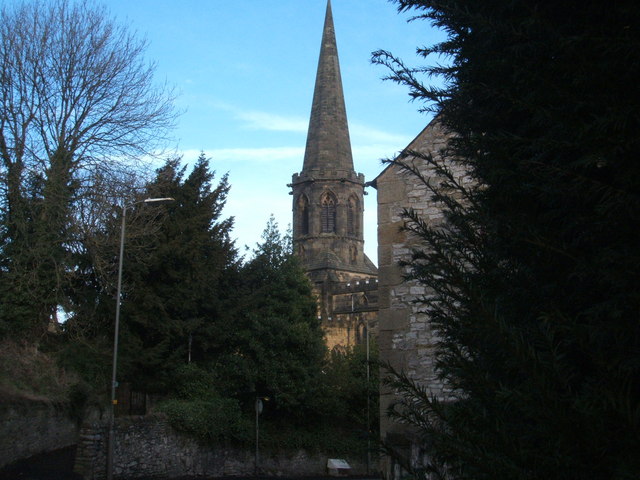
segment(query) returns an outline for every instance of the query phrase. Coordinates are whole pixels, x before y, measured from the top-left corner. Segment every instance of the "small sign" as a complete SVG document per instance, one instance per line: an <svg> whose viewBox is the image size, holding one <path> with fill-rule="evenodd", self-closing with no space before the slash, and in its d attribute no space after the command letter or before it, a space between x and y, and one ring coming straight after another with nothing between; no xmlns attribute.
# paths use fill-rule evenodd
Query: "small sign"
<svg viewBox="0 0 640 480"><path fill-rule="evenodd" d="M329 475L334 476L344 476L348 475L351 469L350 465L343 459L329 459L327 463L327 467Z"/></svg>

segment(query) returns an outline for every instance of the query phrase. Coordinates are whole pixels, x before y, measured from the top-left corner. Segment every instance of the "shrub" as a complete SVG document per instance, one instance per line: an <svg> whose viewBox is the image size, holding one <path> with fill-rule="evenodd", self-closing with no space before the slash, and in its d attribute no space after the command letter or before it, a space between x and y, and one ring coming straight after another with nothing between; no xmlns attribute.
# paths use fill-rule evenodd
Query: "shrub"
<svg viewBox="0 0 640 480"><path fill-rule="evenodd" d="M48 354L38 350L37 345L19 344L12 341L6 340L0 343L0 390L7 395L37 400L44 400L56 402L64 402L68 400L69 389L78 382L77 375L71 374L58 366L55 359Z"/></svg>
<svg viewBox="0 0 640 480"><path fill-rule="evenodd" d="M172 392L175 397L184 400L206 400L219 397L216 389L213 375L200 367L194 363L178 365L173 378Z"/></svg>
<svg viewBox="0 0 640 480"><path fill-rule="evenodd" d="M250 421L242 417L240 406L235 399L217 397L206 400L194 400L174 399L166 401L158 407L159 411L166 414L172 427L193 437L199 441L207 444L228 442L244 444L250 440L252 429Z"/></svg>

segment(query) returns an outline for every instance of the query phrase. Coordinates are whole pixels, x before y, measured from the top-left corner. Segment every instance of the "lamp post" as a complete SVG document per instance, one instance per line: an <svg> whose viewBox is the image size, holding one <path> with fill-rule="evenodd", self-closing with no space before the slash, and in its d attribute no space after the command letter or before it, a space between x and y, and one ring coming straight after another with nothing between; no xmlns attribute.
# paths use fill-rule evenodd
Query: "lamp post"
<svg viewBox="0 0 640 480"><path fill-rule="evenodd" d="M369 318L367 314L366 319L366 392L367 398L366 405L367 433L366 431L367 439L367 451L366 474L369 475L371 459L371 447L370 440L371 442L370 403L370 348L369 325Z"/></svg>
<svg viewBox="0 0 640 480"><path fill-rule="evenodd" d="M127 209L138 204L142 204L175 201L170 197L162 198L149 198L123 206L122 211L121 230L118 271L116 301L116 308L114 334L112 370L111 397L108 439L107 460L107 480L113 480L113 463L114 441L115 407L117 403L116 395L117 379L117 365L118 349L121 294L123 263L123 258L125 239L126 213Z"/></svg>

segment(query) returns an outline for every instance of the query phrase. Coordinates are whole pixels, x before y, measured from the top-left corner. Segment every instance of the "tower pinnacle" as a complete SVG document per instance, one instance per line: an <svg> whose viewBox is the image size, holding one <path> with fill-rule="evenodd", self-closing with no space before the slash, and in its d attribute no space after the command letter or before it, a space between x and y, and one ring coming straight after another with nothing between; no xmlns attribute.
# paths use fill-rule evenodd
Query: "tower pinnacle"
<svg viewBox="0 0 640 480"><path fill-rule="evenodd" d="M317 72L311 113L304 158L303 171L309 172L313 170L335 170L337 175L344 175L346 171L350 172L354 170L350 141L344 97L330 0L328 0Z"/></svg>

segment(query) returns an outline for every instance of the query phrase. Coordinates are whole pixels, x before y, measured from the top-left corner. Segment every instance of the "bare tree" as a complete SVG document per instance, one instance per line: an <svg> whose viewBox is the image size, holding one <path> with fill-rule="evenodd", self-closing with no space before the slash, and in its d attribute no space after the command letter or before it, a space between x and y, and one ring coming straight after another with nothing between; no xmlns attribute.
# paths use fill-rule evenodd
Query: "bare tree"
<svg viewBox="0 0 640 480"><path fill-rule="evenodd" d="M172 90L154 83L155 66L144 59L146 43L112 20L105 10L83 1L55 0L51 2L37 1L4 6L0 11L0 165L2 232L2 273L14 285L20 276L21 288L44 307L38 313L41 322L50 317L59 301L65 272L72 270L68 257L69 245L73 242L71 225L83 217L73 213L90 198L99 198L95 190L107 178L117 179L138 160L152 153L166 141L176 118ZM30 303L26 297L19 302Z"/></svg>

